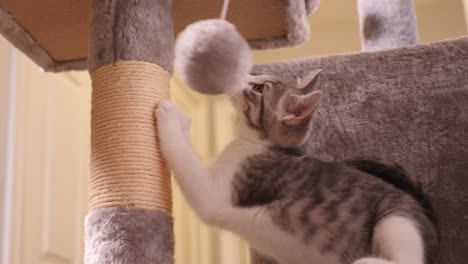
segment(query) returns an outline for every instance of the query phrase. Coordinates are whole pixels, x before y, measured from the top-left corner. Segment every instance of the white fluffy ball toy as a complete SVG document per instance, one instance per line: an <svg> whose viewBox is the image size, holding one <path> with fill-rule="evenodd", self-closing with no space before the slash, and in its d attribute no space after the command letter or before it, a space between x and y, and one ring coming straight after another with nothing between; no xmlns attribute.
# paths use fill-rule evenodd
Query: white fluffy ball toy
<svg viewBox="0 0 468 264"><path fill-rule="evenodd" d="M250 48L248 44L236 29L234 25L222 19L213 19L209 20L203 20L189 25L184 31L180 33L176 41L175 50L175 65L183 80L187 84L193 89L201 93L213 95L222 93L229 94L242 87L245 83L252 66L252 61Z"/></svg>

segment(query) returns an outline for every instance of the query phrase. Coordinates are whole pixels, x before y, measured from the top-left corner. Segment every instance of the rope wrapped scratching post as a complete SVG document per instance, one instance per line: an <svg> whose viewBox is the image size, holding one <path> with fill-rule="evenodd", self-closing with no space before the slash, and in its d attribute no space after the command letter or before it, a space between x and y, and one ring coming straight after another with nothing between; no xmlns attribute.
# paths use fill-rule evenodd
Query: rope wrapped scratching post
<svg viewBox="0 0 468 264"><path fill-rule="evenodd" d="M92 144L91 178L90 199L89 206L90 210L100 207L114 206L131 207L171 211L171 197L170 174L160 153L155 128L155 122L153 113L158 101L169 98L169 73L159 66L151 63L135 61L126 61L101 67L92 74L93 85Z"/></svg>
<svg viewBox="0 0 468 264"><path fill-rule="evenodd" d="M85 264L107 263L172 264L174 251L170 175L159 148L154 112L159 101L169 99L169 80L173 70L173 41L172 0L92 0L89 57L89 69L93 82L91 123L91 166L89 208L85 226Z"/></svg>

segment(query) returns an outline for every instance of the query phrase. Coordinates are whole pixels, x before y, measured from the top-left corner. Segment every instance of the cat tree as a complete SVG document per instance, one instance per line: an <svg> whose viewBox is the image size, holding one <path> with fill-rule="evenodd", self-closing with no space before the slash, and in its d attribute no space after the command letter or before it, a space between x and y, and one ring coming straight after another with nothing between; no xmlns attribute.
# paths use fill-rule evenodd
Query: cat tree
<svg viewBox="0 0 468 264"><path fill-rule="evenodd" d="M49 1L0 0L0 32L45 70L58 71L89 68L93 81L92 139L92 165L90 207L86 225L86 263L173 263L173 247L171 205L168 173L158 151L152 113L158 101L169 96L168 80L172 72L173 27L176 33L189 23L202 18L218 17L222 2L206 0L190 1L175 0L173 14L171 0L93 0L90 13L86 1ZM467 204L468 134L468 37L431 44L417 45L416 25L412 0L358 0L363 53L319 58L310 58L257 66L253 70L254 74L273 74L286 81L301 77L318 68L322 69L318 85L324 93L321 106L317 112L308 151L325 160L341 160L359 156L377 156L396 161L421 181L433 200L441 222L443 245L440 264L460 263L468 258L465 242L468 238ZM305 40L307 33L306 14L315 8L318 1L283 0L239 1L231 2L228 19L235 23L252 48L271 48L298 44ZM272 262L264 257L254 254L252 261L256 264ZM89 50L86 39L89 12L91 24Z"/></svg>

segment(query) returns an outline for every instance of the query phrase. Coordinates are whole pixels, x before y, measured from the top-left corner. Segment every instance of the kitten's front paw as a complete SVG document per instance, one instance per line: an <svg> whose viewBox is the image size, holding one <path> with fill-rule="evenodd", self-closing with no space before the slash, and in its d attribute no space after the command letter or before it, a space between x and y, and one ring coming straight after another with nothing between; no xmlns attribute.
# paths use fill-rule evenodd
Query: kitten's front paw
<svg viewBox="0 0 468 264"><path fill-rule="evenodd" d="M173 132L184 131L189 130L191 125L191 121L189 117L179 109L176 105L169 101L161 101L158 106L156 110L156 117L158 124L158 128L169 129L173 130Z"/></svg>
<svg viewBox="0 0 468 264"><path fill-rule="evenodd" d="M158 126L158 134L160 141L161 147L167 158L171 153L175 155L182 143L189 139L189 131L191 123L190 119L174 104L168 101L161 101L158 106L155 113Z"/></svg>
<svg viewBox="0 0 468 264"><path fill-rule="evenodd" d="M361 258L352 263L354 264L395 264L395 263L384 259L373 257L367 257L365 258Z"/></svg>

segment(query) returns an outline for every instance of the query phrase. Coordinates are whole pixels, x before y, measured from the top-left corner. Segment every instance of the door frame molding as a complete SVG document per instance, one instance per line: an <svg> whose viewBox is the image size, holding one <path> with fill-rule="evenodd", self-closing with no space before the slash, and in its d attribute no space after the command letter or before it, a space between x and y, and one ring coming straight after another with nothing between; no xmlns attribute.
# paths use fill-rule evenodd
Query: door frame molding
<svg viewBox="0 0 468 264"><path fill-rule="evenodd" d="M16 51L12 46L8 45L8 52L7 67L8 71L6 85L2 87L6 90L5 94L8 95L0 99L1 103L6 106L6 111L0 112L0 120L5 121L4 145L0 146L5 158L2 162L4 166L0 172L2 182L0 186L2 187L1 193L0 218L1 227L0 228L0 263L11 263L13 223L14 215L13 209L14 191L14 178L15 162L14 155L16 127L15 123L16 119L15 111L16 107L16 68L17 56Z"/></svg>

